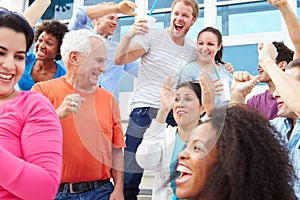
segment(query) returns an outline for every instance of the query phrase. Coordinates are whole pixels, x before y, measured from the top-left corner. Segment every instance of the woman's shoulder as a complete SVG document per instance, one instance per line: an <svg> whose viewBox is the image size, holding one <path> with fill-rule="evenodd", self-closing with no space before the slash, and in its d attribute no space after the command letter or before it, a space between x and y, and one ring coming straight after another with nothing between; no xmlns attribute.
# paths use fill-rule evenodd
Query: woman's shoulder
<svg viewBox="0 0 300 200"><path fill-rule="evenodd" d="M233 75L229 72L226 70L224 65L220 64L219 67L220 65L220 74L221 78L226 78L231 80L232 78L233 80Z"/></svg>
<svg viewBox="0 0 300 200"><path fill-rule="evenodd" d="M46 105L47 105L51 107L52 106L48 99L40 93L32 91L20 91L17 97L16 96L16 101L24 106L25 109L25 107L29 107L44 106L44 109Z"/></svg>
<svg viewBox="0 0 300 200"><path fill-rule="evenodd" d="M55 63L57 67L58 70L57 71L55 78L57 78L66 74L66 70L63 62L61 62L55 61Z"/></svg>
<svg viewBox="0 0 300 200"><path fill-rule="evenodd" d="M26 55L26 65L28 65L30 63L35 61L36 59L35 54L32 52L28 52Z"/></svg>
<svg viewBox="0 0 300 200"><path fill-rule="evenodd" d="M199 73L201 69L200 70L200 66L196 63L198 62L193 61L195 62L190 62L183 66L181 72L182 73L190 73L194 74L195 73Z"/></svg>

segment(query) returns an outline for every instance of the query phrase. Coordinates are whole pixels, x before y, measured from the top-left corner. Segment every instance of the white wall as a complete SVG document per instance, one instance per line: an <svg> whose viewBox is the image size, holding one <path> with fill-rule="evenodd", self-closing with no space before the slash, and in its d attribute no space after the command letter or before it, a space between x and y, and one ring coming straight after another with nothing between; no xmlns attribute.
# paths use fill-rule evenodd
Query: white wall
<svg viewBox="0 0 300 200"><path fill-rule="evenodd" d="M4 7L12 11L23 12L23 11L25 7L25 5L27 5L28 4L26 0L0 0L0 6Z"/></svg>

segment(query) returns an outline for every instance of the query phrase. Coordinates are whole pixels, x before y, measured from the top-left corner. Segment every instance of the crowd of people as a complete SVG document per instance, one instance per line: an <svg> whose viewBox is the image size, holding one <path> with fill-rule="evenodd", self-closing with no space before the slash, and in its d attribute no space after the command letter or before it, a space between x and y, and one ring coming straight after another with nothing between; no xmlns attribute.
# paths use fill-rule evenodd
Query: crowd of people
<svg viewBox="0 0 300 200"><path fill-rule="evenodd" d="M137 200L144 170L151 170L155 177L152 192L152 200L196 199L200 200L222 199L226 200L245 199L255 200L300 199L300 103L300 46L300 23L286 0L267 0L270 4L278 8L284 19L296 51L290 49L281 42L262 42L258 44L258 75L254 76L246 71L235 71L231 63L222 60L223 50L222 33L214 27L207 27L199 31L196 42L186 37L189 30L196 22L199 12L198 0L174 0L171 7L170 26L164 29L149 29L146 19L138 17L119 44L111 40L118 25L118 13L135 16L136 3L126 0L119 3L107 2L78 8L74 13L68 26L54 19L37 22L50 4L51 0L36 0L21 14L0 7L0 181L0 199L53 199L60 200L83 199L116 200ZM129 107L131 111L124 139L118 102L119 94L118 85L124 72L130 73L138 79ZM268 90L245 101L246 97L259 82L267 82ZM62 63L56 62L62 58Z"/></svg>

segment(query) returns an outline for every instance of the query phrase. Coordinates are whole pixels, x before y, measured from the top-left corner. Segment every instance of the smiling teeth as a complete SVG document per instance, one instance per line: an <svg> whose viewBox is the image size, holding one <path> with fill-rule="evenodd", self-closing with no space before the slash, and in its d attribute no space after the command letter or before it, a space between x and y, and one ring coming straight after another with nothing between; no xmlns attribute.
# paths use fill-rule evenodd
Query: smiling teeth
<svg viewBox="0 0 300 200"><path fill-rule="evenodd" d="M177 167L177 171L189 174L192 174L192 172L187 168L181 165L178 165Z"/></svg>
<svg viewBox="0 0 300 200"><path fill-rule="evenodd" d="M183 27L183 25L178 24L174 24L179 27Z"/></svg>
<svg viewBox="0 0 300 200"><path fill-rule="evenodd" d="M13 75L10 75L0 74L0 78L7 79L8 79L8 80L12 78Z"/></svg>

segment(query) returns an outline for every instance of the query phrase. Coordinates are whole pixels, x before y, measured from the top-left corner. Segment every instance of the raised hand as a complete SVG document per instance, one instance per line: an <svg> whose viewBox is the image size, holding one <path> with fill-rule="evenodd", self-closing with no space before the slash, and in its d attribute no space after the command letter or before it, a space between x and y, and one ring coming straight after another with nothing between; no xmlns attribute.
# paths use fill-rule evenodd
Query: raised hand
<svg viewBox="0 0 300 200"><path fill-rule="evenodd" d="M283 5L288 3L287 0L268 0L268 3L278 8L279 7Z"/></svg>
<svg viewBox="0 0 300 200"><path fill-rule="evenodd" d="M134 2L128 1L121 1L121 2L117 4L118 10L120 12L123 14L128 15L135 16L138 14L136 13L131 11L135 8L136 8L136 4Z"/></svg>
<svg viewBox="0 0 300 200"><path fill-rule="evenodd" d="M173 107L175 103L175 90L174 88L176 81L173 80L171 76L169 76L163 80L163 82L160 93L160 108L164 109L165 110L170 111Z"/></svg>
<svg viewBox="0 0 300 200"><path fill-rule="evenodd" d="M270 42L260 42L258 45L259 63L261 67L265 70L264 66L266 65L262 64L266 61L271 60L275 62L278 54L276 49L274 45Z"/></svg>
<svg viewBox="0 0 300 200"><path fill-rule="evenodd" d="M135 22L130 29L127 34L130 38L132 38L136 35L143 35L147 33L148 32L148 28L149 28L147 24L147 20L145 19L137 19L139 20Z"/></svg>
<svg viewBox="0 0 300 200"><path fill-rule="evenodd" d="M204 108L206 112L207 116L211 116L210 115L215 105L214 104L214 100L216 87L215 82L211 78L206 72L203 72L199 77L199 84L200 82L202 96L201 97L202 105Z"/></svg>

